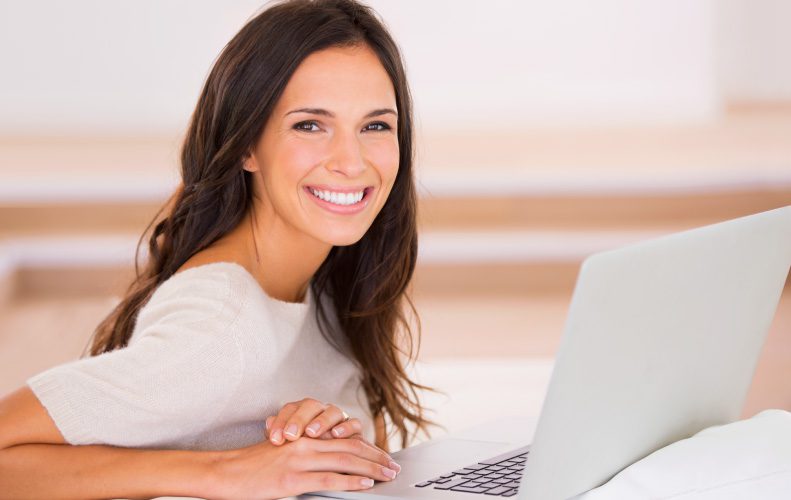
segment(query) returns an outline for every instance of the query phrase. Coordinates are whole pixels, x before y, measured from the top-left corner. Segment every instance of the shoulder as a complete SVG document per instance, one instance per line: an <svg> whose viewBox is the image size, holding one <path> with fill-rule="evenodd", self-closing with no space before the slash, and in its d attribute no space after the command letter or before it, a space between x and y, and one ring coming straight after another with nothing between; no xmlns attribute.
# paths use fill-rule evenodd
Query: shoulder
<svg viewBox="0 0 791 500"><path fill-rule="evenodd" d="M183 269L162 282L139 312L135 328L136 337L155 325L189 325L200 323L203 330L225 329L240 315L250 296L247 272L242 266L233 262L213 262Z"/></svg>

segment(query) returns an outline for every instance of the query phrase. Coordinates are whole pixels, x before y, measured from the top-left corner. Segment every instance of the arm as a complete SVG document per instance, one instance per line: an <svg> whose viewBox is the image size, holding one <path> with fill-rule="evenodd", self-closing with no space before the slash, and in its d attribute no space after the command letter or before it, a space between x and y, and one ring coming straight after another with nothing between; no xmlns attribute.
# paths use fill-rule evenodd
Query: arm
<svg viewBox="0 0 791 500"><path fill-rule="evenodd" d="M202 496L214 490L214 465L220 460L221 452L206 452L132 449L107 446L72 446L67 444L47 412L29 388L24 387L0 399L0 499L30 499L141 498L171 495L184 496Z"/></svg>

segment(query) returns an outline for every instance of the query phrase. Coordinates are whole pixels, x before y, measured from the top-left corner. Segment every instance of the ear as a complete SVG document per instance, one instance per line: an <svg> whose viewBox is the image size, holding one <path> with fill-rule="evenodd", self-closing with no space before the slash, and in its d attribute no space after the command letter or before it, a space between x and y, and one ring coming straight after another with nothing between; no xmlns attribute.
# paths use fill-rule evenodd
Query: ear
<svg viewBox="0 0 791 500"><path fill-rule="evenodd" d="M250 151L242 159L242 169L251 172L255 172L259 170L259 167L256 160L254 156Z"/></svg>

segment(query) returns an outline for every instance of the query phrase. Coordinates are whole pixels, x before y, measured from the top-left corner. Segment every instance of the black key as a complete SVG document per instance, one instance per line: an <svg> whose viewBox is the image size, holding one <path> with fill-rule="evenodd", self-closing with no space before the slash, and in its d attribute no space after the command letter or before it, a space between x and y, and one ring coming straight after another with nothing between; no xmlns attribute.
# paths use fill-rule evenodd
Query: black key
<svg viewBox="0 0 791 500"><path fill-rule="evenodd" d="M477 463L478 464L474 464L463 467L466 469L470 469L475 470L483 469L489 464L485 464Z"/></svg>
<svg viewBox="0 0 791 500"><path fill-rule="evenodd" d="M439 476L442 478L450 478L454 476L454 473L449 473L451 474L446 474Z"/></svg>
<svg viewBox="0 0 791 500"><path fill-rule="evenodd" d="M452 478L441 478L443 479L435 480L434 483L438 484L442 484L452 480Z"/></svg>
<svg viewBox="0 0 791 500"><path fill-rule="evenodd" d="M489 488L480 486L460 486L462 485L451 488L451 492L452 491L470 492L475 493L481 493L485 492Z"/></svg>
<svg viewBox="0 0 791 500"><path fill-rule="evenodd" d="M516 495L518 492L517 488L513 490L502 494L501 496L506 497L510 497Z"/></svg>
<svg viewBox="0 0 791 500"><path fill-rule="evenodd" d="M453 472L455 474L463 474L461 475L467 474L479 469L475 469L464 467L466 468L459 469Z"/></svg>
<svg viewBox="0 0 791 500"><path fill-rule="evenodd" d="M487 481L480 484L479 486L485 486L489 488L493 488L501 486L500 484L495 483L491 481Z"/></svg>
<svg viewBox="0 0 791 500"><path fill-rule="evenodd" d="M499 478L501 479L496 479L492 480L492 482L500 484L504 484L511 483L512 481L511 479L503 478Z"/></svg>
<svg viewBox="0 0 791 500"><path fill-rule="evenodd" d="M444 490L448 490L454 487L462 485L469 482L468 480L461 478L457 478L459 479L454 479L446 483L434 486L434 489Z"/></svg>
<svg viewBox="0 0 791 500"><path fill-rule="evenodd" d="M484 476L480 474L470 474L463 476L459 476L469 480L477 479Z"/></svg>
<svg viewBox="0 0 791 500"><path fill-rule="evenodd" d="M531 445L528 445L523 447L510 451L483 461L478 462L481 464L490 465L497 464L504 461L509 460L520 455L524 454L529 451Z"/></svg>
<svg viewBox="0 0 791 500"><path fill-rule="evenodd" d="M504 486L500 486L495 488L494 488L485 492L486 495L500 495L507 492L511 491L513 489Z"/></svg>
<svg viewBox="0 0 791 500"><path fill-rule="evenodd" d="M414 485L416 487L424 487L433 484L435 484L431 481L427 481Z"/></svg>

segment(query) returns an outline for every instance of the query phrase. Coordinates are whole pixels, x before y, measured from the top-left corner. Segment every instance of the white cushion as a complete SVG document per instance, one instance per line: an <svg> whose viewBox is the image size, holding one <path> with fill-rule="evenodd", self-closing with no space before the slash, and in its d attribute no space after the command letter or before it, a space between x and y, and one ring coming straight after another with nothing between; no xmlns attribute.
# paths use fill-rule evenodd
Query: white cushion
<svg viewBox="0 0 791 500"><path fill-rule="evenodd" d="M650 499L698 500L791 499L791 412L780 410L766 410L748 419L705 429L692 436L662 448L623 470L604 485L578 496L578 500Z"/></svg>

